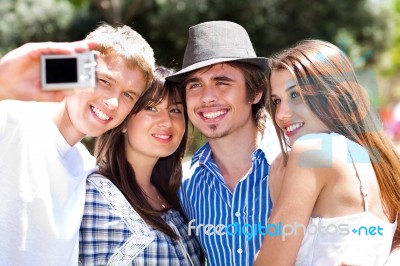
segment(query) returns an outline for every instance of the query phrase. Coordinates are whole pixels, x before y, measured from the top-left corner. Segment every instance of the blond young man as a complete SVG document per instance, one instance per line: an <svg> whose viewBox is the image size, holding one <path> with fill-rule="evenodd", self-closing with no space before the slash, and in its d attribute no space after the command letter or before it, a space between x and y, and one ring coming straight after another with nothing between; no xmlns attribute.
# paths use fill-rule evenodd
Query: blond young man
<svg viewBox="0 0 400 266"><path fill-rule="evenodd" d="M35 43L27 44L10 52L0 60L0 183L0 194L2 198L0 202L0 216L4 218L0 224L0 262L5 265L78 265L78 235L85 199L86 176L96 164L93 158L80 141L84 136L97 136L118 125L123 121L144 90L149 87L153 77L154 61L153 51L146 41L128 26L114 27L103 25L88 35L85 41L70 43ZM98 50L96 71L97 84L95 89L75 90L68 92L42 92L40 88L40 55L51 53L68 53L84 51L91 49ZM63 100L57 103L31 102L5 99L39 100L58 100L66 96Z"/></svg>

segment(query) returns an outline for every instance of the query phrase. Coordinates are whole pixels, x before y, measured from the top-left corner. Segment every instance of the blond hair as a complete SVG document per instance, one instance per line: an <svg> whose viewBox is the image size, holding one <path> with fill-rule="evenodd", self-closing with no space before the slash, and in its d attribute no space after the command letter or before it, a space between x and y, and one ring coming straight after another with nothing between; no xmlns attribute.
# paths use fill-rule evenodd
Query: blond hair
<svg viewBox="0 0 400 266"><path fill-rule="evenodd" d="M130 69L139 68L144 74L146 81L146 88L149 87L153 79L153 73L155 69L155 59L153 50L144 38L138 33L128 26L124 25L120 26L111 26L107 24L103 24L87 35L86 40L90 40L96 42L97 44L96 50L103 54L119 56L123 58Z"/></svg>

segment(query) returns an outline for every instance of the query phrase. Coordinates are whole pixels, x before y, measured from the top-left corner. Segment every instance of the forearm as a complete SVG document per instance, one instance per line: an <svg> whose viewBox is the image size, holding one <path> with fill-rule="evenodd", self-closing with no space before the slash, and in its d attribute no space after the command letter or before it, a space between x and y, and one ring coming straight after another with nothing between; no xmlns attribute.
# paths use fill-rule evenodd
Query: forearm
<svg viewBox="0 0 400 266"><path fill-rule="evenodd" d="M9 96L8 96L4 87L4 84L3 86L0 80L0 100L9 99Z"/></svg>
<svg viewBox="0 0 400 266"><path fill-rule="evenodd" d="M29 101L61 101L65 96L65 91L42 91L41 86L41 74L40 56L43 54L68 54L90 50L95 48L96 44L83 41L77 41L79 42L67 43L54 43L50 42L40 43L29 43L13 50L8 53L0 59L0 100L9 99L15 99Z"/></svg>
<svg viewBox="0 0 400 266"><path fill-rule="evenodd" d="M5 74L7 69L7 66L3 59L4 58L0 58L0 100L9 99L11 99L12 98L9 92L9 89L7 83L7 78Z"/></svg>

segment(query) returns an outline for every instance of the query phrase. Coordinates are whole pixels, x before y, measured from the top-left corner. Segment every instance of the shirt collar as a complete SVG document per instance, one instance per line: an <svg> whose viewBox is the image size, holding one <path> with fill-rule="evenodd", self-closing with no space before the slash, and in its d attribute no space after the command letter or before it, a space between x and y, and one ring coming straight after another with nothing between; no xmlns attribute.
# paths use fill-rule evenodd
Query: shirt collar
<svg viewBox="0 0 400 266"><path fill-rule="evenodd" d="M190 168L195 164L196 164L198 161L199 165L203 165L212 160L212 153L211 148L208 142L207 142L200 148L195 152L192 158ZM252 161L262 158L266 158L265 154L261 146L259 145L255 151L253 151L251 157Z"/></svg>
<svg viewBox="0 0 400 266"><path fill-rule="evenodd" d="M198 164L204 164L207 160L211 158L212 152L211 153L211 148L208 142L207 142L200 148L195 152L192 158L192 159L190 167L191 167L198 162L200 163Z"/></svg>

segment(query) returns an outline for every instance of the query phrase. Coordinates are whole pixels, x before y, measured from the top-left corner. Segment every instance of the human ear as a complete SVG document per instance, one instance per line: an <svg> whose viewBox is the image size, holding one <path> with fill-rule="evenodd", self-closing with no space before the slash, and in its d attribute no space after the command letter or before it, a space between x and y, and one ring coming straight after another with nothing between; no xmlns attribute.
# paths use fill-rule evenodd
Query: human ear
<svg viewBox="0 0 400 266"><path fill-rule="evenodd" d="M260 100L263 95L263 93L262 92L258 92L255 96L252 102L250 103L255 104L257 104Z"/></svg>

